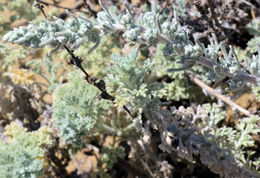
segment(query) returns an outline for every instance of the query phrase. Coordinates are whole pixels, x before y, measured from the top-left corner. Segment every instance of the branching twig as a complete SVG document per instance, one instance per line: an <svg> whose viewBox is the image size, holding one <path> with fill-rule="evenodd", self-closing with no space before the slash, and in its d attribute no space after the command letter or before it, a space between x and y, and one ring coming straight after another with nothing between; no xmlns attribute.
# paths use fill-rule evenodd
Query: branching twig
<svg viewBox="0 0 260 178"><path fill-rule="evenodd" d="M106 99L112 101L116 100L115 99L113 96L108 93L107 92L105 88L105 84L103 80L96 82L97 81L90 77L90 75L86 72L81 63L82 63L82 60L78 57L74 55L73 50L69 49L66 45L63 45L63 46L67 51L71 57L69 62L67 63L75 65L77 67L85 74L87 82L92 85L93 85L98 88L101 92L101 98ZM43 9L43 7L40 3L41 0L37 0L38 5L41 11L45 17L47 20L48 18ZM135 115L133 115L128 108L124 105L123 107L126 112L133 118L137 116ZM81 3L84 5L84 2Z"/></svg>
<svg viewBox="0 0 260 178"><path fill-rule="evenodd" d="M74 65L78 67L85 74L87 82L95 86L102 92L100 96L104 99L107 99L113 101L115 100L115 98L109 94L107 92L105 88L105 84L103 80L99 81L101 82L95 82L98 80L95 80L89 76L89 75L84 69L81 64L82 60L73 54L73 50L70 50L65 44L64 47L70 55L71 56L71 60L69 63ZM247 83L251 83L256 84L260 81L260 79L253 76L244 72L242 72L238 75L234 76L231 74L217 63L213 61L211 61L206 58L202 56L201 56L198 61L197 63L205 66L213 70L213 66L218 67L224 70L226 76L235 79L235 78L243 81ZM198 84L199 86L207 88L210 93L215 96L232 106L234 106L247 116L251 114L246 110L237 105L222 95L217 93L211 88L194 76L192 78L194 82ZM173 43L170 39L163 35L158 35L158 40L164 43ZM119 24L114 24L115 31L125 31L126 29L123 25ZM126 106L122 106L127 112L130 116L134 117ZM41 5L39 7L42 11L42 13L46 16ZM216 16L213 13L212 11L212 15L212 16ZM214 11L213 7L210 9ZM84 3L82 0L82 4L84 5Z"/></svg>
<svg viewBox="0 0 260 178"><path fill-rule="evenodd" d="M116 100L115 99L114 97L107 92L105 88L105 84L103 80L99 81L101 82L95 82L98 81L94 79L90 77L90 76L84 69L81 63L82 63L82 60L78 57L74 55L73 50L71 50L65 45L63 45L64 47L67 51L71 57L69 62L67 63L75 65L77 67L85 74L87 82L92 85L93 85L99 89L102 92L100 96L102 97L100 98L106 99L112 101ZM125 106L123 106L124 109L132 118L137 117L131 113L129 109Z"/></svg>
<svg viewBox="0 0 260 178"><path fill-rule="evenodd" d="M42 5L41 6L41 1L39 0L37 0L37 2L35 6L36 7L39 9L46 19L48 19L48 18L43 8L45 7Z"/></svg>

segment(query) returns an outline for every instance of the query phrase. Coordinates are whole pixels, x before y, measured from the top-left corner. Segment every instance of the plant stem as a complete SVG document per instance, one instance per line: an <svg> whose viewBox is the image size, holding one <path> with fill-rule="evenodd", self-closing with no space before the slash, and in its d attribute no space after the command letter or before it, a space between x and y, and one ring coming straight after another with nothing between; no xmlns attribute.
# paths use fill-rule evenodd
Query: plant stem
<svg viewBox="0 0 260 178"><path fill-rule="evenodd" d="M240 106L229 99L223 95L218 93L212 88L210 87L198 78L197 78L193 72L189 71L188 73L191 80L199 86L204 89L211 95L216 97L226 103L232 107L236 108L237 109L242 113L247 116L250 116L251 115L249 111Z"/></svg>
<svg viewBox="0 0 260 178"><path fill-rule="evenodd" d="M224 72L226 76L230 77L228 78L233 78L233 79L235 78L241 80L242 80L247 83L251 83L255 85L257 85L258 82L260 82L260 78L258 78L252 75L248 74L244 72L240 72L238 75L234 76L227 71L229 70L227 70L217 63L209 60L206 57L202 56L201 56L197 62L197 64L200 64L214 71L213 66L215 66L219 68L223 69Z"/></svg>

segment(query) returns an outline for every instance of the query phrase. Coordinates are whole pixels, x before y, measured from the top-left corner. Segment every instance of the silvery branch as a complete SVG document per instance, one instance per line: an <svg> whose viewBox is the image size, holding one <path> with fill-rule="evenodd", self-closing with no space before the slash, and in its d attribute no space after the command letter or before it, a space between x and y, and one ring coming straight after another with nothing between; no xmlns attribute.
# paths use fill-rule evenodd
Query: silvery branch
<svg viewBox="0 0 260 178"><path fill-rule="evenodd" d="M168 12L159 13L159 9L153 3L151 12L146 12L140 16L141 21L136 21L129 8L126 4L126 13L122 15L117 15L112 13L99 1L103 11L98 13L96 21L92 21L81 15L75 16L67 10L67 13L72 17L65 21L53 16L54 21L45 20L37 24L29 24L28 26L15 28L11 31L4 35L3 40L15 43L32 48L41 48L47 45L55 46L55 51L62 45L67 45L72 49L76 49L85 42L91 42L95 43L89 52L95 49L98 45L102 36L112 34L120 34L117 32L123 32L123 37L128 39L133 43L137 43L149 45L155 45L158 43L166 43L163 50L165 58L173 58L178 60L182 67L177 69L170 69L167 71L178 71L187 69L197 64L203 65L213 71L212 79L218 82L227 77L229 78L228 83L231 90L239 89L247 84L260 85L260 56L253 56L246 64L246 70L241 66L236 54L231 46L228 53L224 44L218 42L214 34L209 38L210 44L206 47L196 39L194 44L188 37L188 30L184 29L180 24L177 16L174 11L174 17L170 18ZM219 57L221 52L224 57Z"/></svg>

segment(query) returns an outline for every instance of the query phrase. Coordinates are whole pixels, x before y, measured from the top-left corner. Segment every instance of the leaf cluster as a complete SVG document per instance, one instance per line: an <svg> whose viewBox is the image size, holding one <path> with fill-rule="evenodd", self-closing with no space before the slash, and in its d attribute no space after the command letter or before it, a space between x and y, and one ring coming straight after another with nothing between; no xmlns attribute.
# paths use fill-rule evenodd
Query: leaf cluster
<svg viewBox="0 0 260 178"><path fill-rule="evenodd" d="M67 83L63 84L56 89L53 95L53 106L54 110L53 117L60 136L65 143L72 143L80 146L82 143L82 136L85 136L91 134L91 132L99 123L103 116L103 112L110 107L110 102L102 99L97 99L100 94L97 88L91 85L86 82L82 81L82 78L79 73L75 71L70 73L68 77L70 81Z"/></svg>
<svg viewBox="0 0 260 178"><path fill-rule="evenodd" d="M11 138L8 144L0 142L0 173L1 177L11 178L12 177L35 178L41 176L43 173L45 161L44 149L46 146L51 144L51 131L48 127L44 127L34 132L27 132L26 129L20 126L16 122L12 122L9 126L6 127L6 135Z"/></svg>
<svg viewBox="0 0 260 178"><path fill-rule="evenodd" d="M252 168L252 167L257 166L257 161L259 158L255 157L253 161L250 161L251 157L257 152L251 151L250 148L254 147L255 143L254 136L260 133L260 130L258 126L260 122L260 118L256 116L252 115L251 117L245 117L240 119L238 124L234 128L225 126L219 127L219 126L226 116L226 114L219 105L215 104L212 105L208 104L204 104L201 109L203 110L203 117L198 123L199 127L202 129L202 133L208 135L212 142L216 143L222 148L231 152L234 157L238 159Z"/></svg>

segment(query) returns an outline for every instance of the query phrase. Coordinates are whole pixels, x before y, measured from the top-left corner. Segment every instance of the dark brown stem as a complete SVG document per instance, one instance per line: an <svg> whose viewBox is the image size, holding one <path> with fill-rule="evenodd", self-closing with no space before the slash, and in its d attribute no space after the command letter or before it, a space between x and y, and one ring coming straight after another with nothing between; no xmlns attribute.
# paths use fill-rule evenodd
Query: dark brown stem
<svg viewBox="0 0 260 178"><path fill-rule="evenodd" d="M71 58L69 64L72 64L79 68L85 75L86 76L86 80L89 84L93 85L98 88L101 92L101 95L100 95L102 99L106 99L112 101L116 100L115 99L114 97L107 92L105 88L105 84L103 80L99 81L101 82L96 82L97 80L93 78L91 78L89 74L85 71L81 63L82 63L82 60L78 57L74 55L73 50L69 49L66 45L63 45L65 49L66 49L69 54ZM123 106L124 110L132 117L134 118L135 116L134 114L133 116L129 109L125 106Z"/></svg>
<svg viewBox="0 0 260 178"><path fill-rule="evenodd" d="M45 7L42 5L41 6L41 1L39 0L37 0L37 4L34 6L37 7L39 9L46 19L48 19L48 18L43 8Z"/></svg>
<svg viewBox="0 0 260 178"><path fill-rule="evenodd" d="M116 100L115 99L114 97L107 92L105 88L105 84L103 80L99 81L101 82L96 82L96 80L92 79L89 74L85 71L81 63L82 63L82 60L78 57L74 55L73 50L69 49L66 45L63 45L63 46L67 51L71 57L69 64L72 64L79 68L85 75L86 77L87 82L92 85L93 85L98 88L101 92L101 98L106 99L112 101ZM37 6L41 11L42 12L46 19L48 19L43 9L43 6L39 3L43 3L42 2L41 0L37 0ZM124 105L123 107L126 112L133 118L137 116L135 115L133 115L128 108ZM82 0L82 4L84 5L84 3Z"/></svg>

